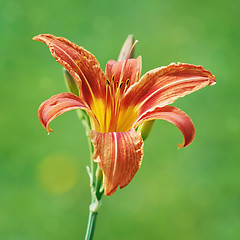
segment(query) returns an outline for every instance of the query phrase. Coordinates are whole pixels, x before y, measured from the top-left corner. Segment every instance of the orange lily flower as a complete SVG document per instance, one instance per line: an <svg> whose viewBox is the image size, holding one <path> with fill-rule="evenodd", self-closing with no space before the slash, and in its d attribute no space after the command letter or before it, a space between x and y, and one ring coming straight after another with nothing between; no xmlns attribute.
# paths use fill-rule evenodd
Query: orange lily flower
<svg viewBox="0 0 240 240"><path fill-rule="evenodd" d="M41 124L51 133L49 123L55 118L65 112L75 109L81 109L86 111L90 117L91 127L90 138L94 146L93 160L97 162L103 173L103 183L105 195L112 195L118 187L122 188L128 185L140 167L143 155L143 141L140 132L135 130L143 122L155 119L163 119L176 125L182 133L184 138L183 143L179 144L179 148L188 146L193 140L195 132L193 123L188 115L179 109L170 105L177 99L200 89L206 86L215 84L215 77L201 66L182 63L172 64L149 71L140 78L141 70L141 58L117 61L111 60L107 62L105 73L102 70L99 63L93 55L82 47L80 47L66 39L48 34L42 34L33 38L34 40L41 41L47 44L53 57L68 71L75 80L79 88L79 97L71 93L61 93L54 96L44 102L40 105L38 113Z"/></svg>

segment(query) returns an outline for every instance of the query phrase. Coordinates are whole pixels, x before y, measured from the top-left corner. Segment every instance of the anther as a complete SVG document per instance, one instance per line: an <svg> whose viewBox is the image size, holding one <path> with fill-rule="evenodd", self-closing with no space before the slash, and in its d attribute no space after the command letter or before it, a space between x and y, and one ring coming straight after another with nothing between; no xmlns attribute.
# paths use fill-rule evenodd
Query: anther
<svg viewBox="0 0 240 240"><path fill-rule="evenodd" d="M129 83L129 79L127 79L126 83L126 87Z"/></svg>
<svg viewBox="0 0 240 240"><path fill-rule="evenodd" d="M106 84L110 86L110 83L108 79L106 79Z"/></svg>
<svg viewBox="0 0 240 240"><path fill-rule="evenodd" d="M112 76L112 81L114 81L115 75L114 73Z"/></svg>
<svg viewBox="0 0 240 240"><path fill-rule="evenodd" d="M119 88L120 86L120 89L123 84L123 82L121 82Z"/></svg>

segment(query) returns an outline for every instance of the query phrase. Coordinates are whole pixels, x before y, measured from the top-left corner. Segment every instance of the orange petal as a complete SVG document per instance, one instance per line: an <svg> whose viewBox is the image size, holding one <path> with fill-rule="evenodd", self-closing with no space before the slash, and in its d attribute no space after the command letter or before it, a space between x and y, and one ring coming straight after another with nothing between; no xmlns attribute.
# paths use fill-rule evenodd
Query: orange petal
<svg viewBox="0 0 240 240"><path fill-rule="evenodd" d="M147 73L136 83L129 88L122 102L123 105L129 106L130 104L139 106L139 114L140 116L146 113L147 111L155 109L157 107L163 107L172 103L177 99L191 93L196 91L206 86L215 84L215 77L208 71L204 70L204 68L200 66L193 65L181 63L177 64L173 63L166 67L162 67L152 70Z"/></svg>
<svg viewBox="0 0 240 240"><path fill-rule="evenodd" d="M47 44L50 50L52 55L72 76L78 83L81 90L80 95L83 95L85 101L90 105L92 98L97 97L101 97L105 96L105 77L104 73L101 69L99 63L93 55L82 47L80 47L68 40L62 37L56 37L50 34L41 34L34 37L33 40L41 41Z"/></svg>
<svg viewBox="0 0 240 240"><path fill-rule="evenodd" d="M98 162L99 166L103 172L103 183L104 187L105 195L112 195L116 191L118 186L120 189L128 185L140 167L142 161L143 153L143 143L140 132L137 132L133 129L131 129L127 132L120 132L100 133L95 131L91 131L90 136L92 142L94 146L94 151L93 158L95 162Z"/></svg>
<svg viewBox="0 0 240 240"><path fill-rule="evenodd" d="M135 83L135 82L139 80L141 72L141 68L142 62L141 63L141 58L140 56L136 59L130 59L126 60L118 61L117 62L113 60L108 61L107 65L106 66L106 75L110 82L113 80L115 84L121 85L121 89L125 89L125 87L128 87Z"/></svg>
<svg viewBox="0 0 240 240"><path fill-rule="evenodd" d="M177 126L182 133L184 138L183 143L178 145L179 148L185 147L189 145L193 140L195 135L195 131L194 126L191 119L186 113L179 109L175 107L171 106L166 106L162 108L157 108L152 111L148 112L136 121L135 127L139 126L139 125L145 121L156 119L162 119L172 123Z"/></svg>
<svg viewBox="0 0 240 240"><path fill-rule="evenodd" d="M49 128L49 123L58 116L64 113L65 112L75 109L81 109L89 111L89 110L83 103L80 98L75 95L71 93L62 93L54 96L42 103L39 108L38 112L38 116L41 123L47 130L48 132L52 132L52 129Z"/></svg>

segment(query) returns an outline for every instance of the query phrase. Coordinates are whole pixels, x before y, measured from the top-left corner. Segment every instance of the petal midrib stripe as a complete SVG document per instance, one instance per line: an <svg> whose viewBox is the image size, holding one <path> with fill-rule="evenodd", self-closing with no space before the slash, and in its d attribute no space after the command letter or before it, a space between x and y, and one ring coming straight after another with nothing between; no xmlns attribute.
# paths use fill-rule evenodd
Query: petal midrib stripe
<svg viewBox="0 0 240 240"><path fill-rule="evenodd" d="M141 104L142 105L147 101L153 96L157 93L165 88L168 88L169 86L178 84L182 82L191 82L191 81L193 82L197 80L197 81L201 80L205 80L207 78L205 77L191 77L193 78L183 79L179 80L171 83L169 83L156 90L144 99Z"/></svg>
<svg viewBox="0 0 240 240"><path fill-rule="evenodd" d="M72 58L67 52L57 45L53 43L49 43L64 53L72 62L77 68L80 72L84 78L85 81L91 93L92 97L93 98L94 98L94 94L93 93L90 85L88 81L87 80L86 76L85 76L80 68ZM74 50L76 51L75 48ZM68 64L66 61L65 62Z"/></svg>

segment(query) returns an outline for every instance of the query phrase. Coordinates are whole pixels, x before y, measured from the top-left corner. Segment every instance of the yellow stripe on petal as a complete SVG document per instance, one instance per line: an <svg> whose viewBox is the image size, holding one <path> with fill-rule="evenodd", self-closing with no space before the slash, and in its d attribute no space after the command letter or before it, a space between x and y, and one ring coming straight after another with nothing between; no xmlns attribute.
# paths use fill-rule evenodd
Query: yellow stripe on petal
<svg viewBox="0 0 240 240"><path fill-rule="evenodd" d="M127 108L122 108L119 114L118 122L116 131L119 132L125 132L132 128L133 123L136 121L138 113L138 108L136 106L130 105L132 106L127 106Z"/></svg>
<svg viewBox="0 0 240 240"><path fill-rule="evenodd" d="M107 105L107 104L104 100L104 99L99 98L95 98L90 106L90 107L92 111L98 120L100 127L100 129L92 129L99 131L103 133L109 131L112 117L114 117L112 114L111 106Z"/></svg>
<svg viewBox="0 0 240 240"><path fill-rule="evenodd" d="M104 126L105 110L105 104L101 98L94 98L92 103L91 103L90 107L92 111L98 120L100 125L101 132L104 132Z"/></svg>

